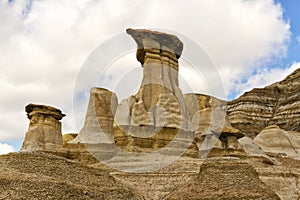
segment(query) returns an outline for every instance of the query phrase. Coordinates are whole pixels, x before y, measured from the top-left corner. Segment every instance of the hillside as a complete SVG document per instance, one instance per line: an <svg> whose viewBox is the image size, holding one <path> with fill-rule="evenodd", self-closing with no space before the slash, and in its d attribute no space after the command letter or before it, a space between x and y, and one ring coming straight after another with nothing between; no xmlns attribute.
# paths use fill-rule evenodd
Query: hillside
<svg viewBox="0 0 300 200"><path fill-rule="evenodd" d="M298 69L289 75L283 80L262 88L257 88L245 93L235 100L228 102L227 110L232 126L239 129L252 139L264 128L274 124L288 131L296 131L300 132L300 69Z"/></svg>

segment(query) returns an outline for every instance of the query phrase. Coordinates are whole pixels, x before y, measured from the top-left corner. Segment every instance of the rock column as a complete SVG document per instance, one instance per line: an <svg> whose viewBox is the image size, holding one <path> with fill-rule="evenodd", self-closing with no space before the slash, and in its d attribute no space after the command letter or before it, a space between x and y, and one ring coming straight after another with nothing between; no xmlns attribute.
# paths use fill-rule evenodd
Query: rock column
<svg viewBox="0 0 300 200"><path fill-rule="evenodd" d="M166 127L182 129L186 129L187 125L185 106L182 93L178 86L178 68L179 70L178 59L182 52L183 44L176 36L168 34L152 31L136 29L127 29L127 33L131 35L137 44L137 58L144 68L143 73L143 79L142 84L138 92L135 96L135 101L132 102L131 109L131 118L130 125L137 126L145 126Z"/></svg>
<svg viewBox="0 0 300 200"><path fill-rule="evenodd" d="M28 117L30 121L30 124L23 143L21 150L29 151L33 150L54 150L62 146L63 143L61 129L61 124L60 120L65 116L60 110L50 106L32 104L28 104L25 109Z"/></svg>
<svg viewBox="0 0 300 200"><path fill-rule="evenodd" d="M178 73L179 67L178 60L182 52L183 46L182 42L174 35L141 29L127 29L127 33L131 35L137 44L137 59L141 64L143 68L143 78L142 83L137 93L127 99L123 100L117 109L114 124L115 141L117 145L127 147L131 150L138 146L143 148L158 149L165 146L173 139L179 130L186 133L189 131L188 124L188 117L183 96L178 84Z"/></svg>
<svg viewBox="0 0 300 200"><path fill-rule="evenodd" d="M90 93L90 97L87 111L84 126L78 135L78 137L68 143L75 143L80 142L85 144L89 144L94 143L92 144L107 143L113 143L113 125L115 112L118 104L117 96L112 92L106 89L102 88L91 88Z"/></svg>

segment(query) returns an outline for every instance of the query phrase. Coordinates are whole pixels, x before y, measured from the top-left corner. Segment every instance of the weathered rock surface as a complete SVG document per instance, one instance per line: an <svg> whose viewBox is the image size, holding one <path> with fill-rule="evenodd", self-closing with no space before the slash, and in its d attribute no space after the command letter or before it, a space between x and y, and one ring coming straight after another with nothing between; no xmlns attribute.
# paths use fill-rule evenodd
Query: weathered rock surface
<svg viewBox="0 0 300 200"><path fill-rule="evenodd" d="M188 114L192 119L196 113L200 110L208 108L211 108L219 110L224 110L225 112L227 103L225 100L221 100L217 98L207 95L203 94L199 94L189 93L188 94L184 94L184 99L186 106Z"/></svg>
<svg viewBox="0 0 300 200"><path fill-rule="evenodd" d="M247 137L244 137L240 139L239 140L240 145L241 143L242 148L246 153L249 156L266 156L265 152L262 150L260 146L253 141L254 140L250 138L246 136Z"/></svg>
<svg viewBox="0 0 300 200"><path fill-rule="evenodd" d="M178 188L173 192L168 195L168 199L280 199L275 192L271 190L268 186L261 181L255 169L248 163L244 160L228 158L211 158L204 161L200 168L200 171L198 175L183 186Z"/></svg>
<svg viewBox="0 0 300 200"><path fill-rule="evenodd" d="M67 134L63 134L62 138L63 140L63 145L65 145L70 141L76 138L78 135L77 133L69 133Z"/></svg>
<svg viewBox="0 0 300 200"><path fill-rule="evenodd" d="M113 128L114 118L118 102L117 97L114 93L106 89L102 88L92 88L90 91L90 96L84 126L75 139L68 143L78 143L78 142L86 144L113 143L114 139L113 132Z"/></svg>
<svg viewBox="0 0 300 200"><path fill-rule="evenodd" d="M281 129L277 126L275 125L271 125L273 126L269 126L264 129L254 138L254 142L265 152L269 152L279 154L284 154L291 158L300 159L300 140L298 139L292 134L288 131Z"/></svg>
<svg viewBox="0 0 300 200"><path fill-rule="evenodd" d="M184 94L184 100L185 102L191 129L195 132L195 136L194 143L197 147L198 157L203 157L216 155L236 155L240 156L245 154L244 153L238 141L238 139L245 135L237 129L232 127L228 118L226 114L226 106L227 102L207 95L201 94Z"/></svg>
<svg viewBox="0 0 300 200"><path fill-rule="evenodd" d="M192 125L195 129L195 138L194 140L198 148L199 152L199 157L203 157L217 155L237 155L239 156L244 155L244 151L242 150L241 146L238 141L238 139L244 137L244 134L237 129L232 127L227 116L226 117L226 112L218 107L214 108L210 107L211 108L205 108L200 110L194 114L193 121L193 125Z"/></svg>
<svg viewBox="0 0 300 200"><path fill-rule="evenodd" d="M23 143L22 148L23 151L40 150L54 150L63 145L61 129L61 124L60 120L65 116L60 110L50 106L41 105L33 104L28 104L25 109L27 113L27 117L30 119L30 124Z"/></svg>
<svg viewBox="0 0 300 200"><path fill-rule="evenodd" d="M178 84L178 62L183 46L181 42L176 36L153 31L128 29L127 31L138 44L137 58L144 68L144 76L142 84L137 94L125 99L118 105L116 94L103 88L92 88L84 126L78 135L68 134L61 136L59 120L64 116L59 110L52 107L39 105L29 105L26 109L31 123L23 145L24 150L43 150L32 152L23 152L0 156L0 199L280 199L300 199L300 166L299 153L300 143L299 120L299 69L284 80L262 89L255 89L232 101L226 107L226 102L210 96L199 94L182 94ZM228 116L225 112L228 107Z"/></svg>
<svg viewBox="0 0 300 200"><path fill-rule="evenodd" d="M274 155L271 157L273 161L273 165L265 161L265 157L253 157L249 160L249 164L250 164L255 168L258 173L260 179L271 189L283 200L298 200L300 197L300 188L299 184L300 178L300 161L279 155Z"/></svg>
<svg viewBox="0 0 300 200"><path fill-rule="evenodd" d="M117 96L112 92L106 89L102 88L91 88L89 102L86 115L84 127L81 130L76 138L72 140L67 142L64 146L64 148L60 150L63 154L70 158L75 158L84 162L88 163L97 161L109 159L116 154L115 150L113 126L115 113L118 103Z"/></svg>
<svg viewBox="0 0 300 200"><path fill-rule="evenodd" d="M137 126L145 126L166 127L182 129L187 129L187 123L185 107L183 96L178 83L178 68L179 70L178 59L181 54L183 46L182 42L174 35L167 34L158 32L140 29L127 29L127 33L131 35L136 42L138 47L137 52L137 58L141 63L143 68L143 80L140 88L136 95L130 99L130 125ZM121 125L128 125L126 124L118 124Z"/></svg>
<svg viewBox="0 0 300 200"><path fill-rule="evenodd" d="M143 199L155 200L156 199L168 199L168 195L179 188L183 186L187 183L192 179L196 177L199 171L199 167L203 162L203 160L185 157L181 157L173 163L167 167L162 169L157 172L139 173L134 173L114 172L110 174L119 182L129 187L130 188L134 188L135 193L143 197Z"/></svg>
<svg viewBox="0 0 300 200"><path fill-rule="evenodd" d="M158 32L141 29L127 29L127 33L133 37L137 44L137 59L142 64L143 70L143 81L136 95L123 100L119 105L117 109L114 124L115 141L118 146L133 150L137 148L150 148L157 149L162 147L172 140L179 131L190 131L188 126L189 120L187 114L183 95L178 84L178 59L182 53L183 44L176 36Z"/></svg>
<svg viewBox="0 0 300 200"><path fill-rule="evenodd" d="M292 159L275 157L276 161L274 165L265 164L261 157L245 159L231 158L226 157L210 158L206 160L183 157L180 158L169 166L156 172L142 173L126 173L114 170L107 167L101 163L97 163L92 165L85 165L57 156L40 152L33 153L18 153L0 156L0 198L5 199L118 199L229 199L278 199L277 195L284 200L295 200L299 198L299 186L297 183L300 177L300 161Z"/></svg>
<svg viewBox="0 0 300 200"><path fill-rule="evenodd" d="M235 100L228 102L227 110L232 126L239 129L252 139L264 128L271 125L277 125L281 128L288 131L295 131L300 132L300 83L300 69L298 69L283 80L263 88L254 89L244 94Z"/></svg>
<svg viewBox="0 0 300 200"><path fill-rule="evenodd" d="M17 153L0 156L0 199L12 200L19 199L31 199L35 200L42 199L76 199L80 200L97 199L142 199L136 195L126 186L116 182L114 178L109 174L110 170L102 165L102 168L92 168L88 166L73 162L65 158L41 152L27 152L25 153Z"/></svg>

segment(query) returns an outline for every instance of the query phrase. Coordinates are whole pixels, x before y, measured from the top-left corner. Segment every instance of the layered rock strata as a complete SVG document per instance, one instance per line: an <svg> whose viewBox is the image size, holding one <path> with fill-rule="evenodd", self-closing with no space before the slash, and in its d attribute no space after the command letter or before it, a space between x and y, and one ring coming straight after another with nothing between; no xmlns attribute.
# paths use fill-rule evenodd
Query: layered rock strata
<svg viewBox="0 0 300 200"><path fill-rule="evenodd" d="M193 131L195 131L195 137L194 142L197 146L199 157L222 155L240 156L245 154L240 145L237 139L244 137L244 134L237 129L232 127L229 120L228 116L226 114L226 106L227 102L207 95L201 94L185 94L184 97L189 118L191 121Z"/></svg>
<svg viewBox="0 0 300 200"><path fill-rule="evenodd" d="M200 171L198 175L183 186L178 188L173 192L169 194L167 199L275 199L280 199L276 193L260 180L257 172L249 163L244 160L228 158L211 158L204 161L200 168Z"/></svg>
<svg viewBox="0 0 300 200"><path fill-rule="evenodd" d="M226 102L206 95L198 94L183 95L178 87L178 62L182 49L182 43L175 36L144 30L134 30L128 29L128 33L132 35L138 45L137 58L145 69L143 83L138 93L124 100L118 106L116 94L103 88L92 88L90 94L90 100L84 126L79 134L66 134L62 140L59 121L64 115L58 109L48 106L30 104L26 108L30 124L23 146L23 150L48 150L44 152L23 152L0 156L0 199L35 198L37 194L45 199L77 197L84 199L234 199L299 199L300 162L299 157L300 143L299 122L299 69L282 81L262 89L256 89L229 103L228 110L229 116L226 115ZM130 157L125 150L113 157L114 142L124 149L133 151ZM175 139L178 148L166 148ZM187 149L186 156L177 153L179 148ZM194 139L189 148L183 145L190 138ZM151 151L148 157L143 157L143 151ZM127 170L128 166L136 169L140 167L143 173L137 170ZM240 128L250 137L246 137L235 126ZM154 165L153 160L160 160L159 166ZM101 161L107 161L108 167L99 161L99 153ZM158 150L167 149L164 153L165 157ZM146 172L145 166L149 166L150 172ZM98 154L97 161L92 154ZM66 158L54 156L49 152ZM74 179L74 174L81 175ZM81 161L77 165L74 160Z"/></svg>
<svg viewBox="0 0 300 200"><path fill-rule="evenodd" d="M80 160L84 160L88 162L94 161L95 159L102 160L107 160L114 156L116 152L114 146L114 134L113 129L114 117L118 103L117 96L112 92L106 89L102 88L91 88L89 102L86 115L85 122L83 127L76 138L66 143L63 150L68 156L73 157L79 157Z"/></svg>
<svg viewBox="0 0 300 200"><path fill-rule="evenodd" d="M275 125L271 125L273 126L269 126L264 129L254 138L254 142L265 152L270 152L272 153L284 155L295 159L300 159L300 140L296 137L300 135L298 132L286 131L282 129Z"/></svg>
<svg viewBox="0 0 300 200"><path fill-rule="evenodd" d="M114 143L113 128L114 118L116 110L118 103L117 96L112 92L106 89L102 88L92 88L90 91L90 95L89 102L86 115L84 126L79 133L77 137L73 140L68 143L79 143L77 142L86 143L91 143L95 144L102 143Z"/></svg>
<svg viewBox="0 0 300 200"><path fill-rule="evenodd" d="M228 102L227 110L231 123L234 127L239 129L250 137L253 138L264 128L271 125L277 125L281 128L290 131L300 131L300 100L299 96L300 92L300 69L298 69L288 76L282 81L273 84L264 88L254 89L244 94L235 100Z"/></svg>
<svg viewBox="0 0 300 200"><path fill-rule="evenodd" d="M204 158L208 156L211 157L224 155L229 156L245 156L245 153L237 140L245 136L237 129L232 127L228 119L224 110L213 108L206 108L199 111L200 120L195 132L195 140L194 140L197 145L199 152L199 157Z"/></svg>
<svg viewBox="0 0 300 200"><path fill-rule="evenodd" d="M60 120L65 116L59 109L49 106L33 104L30 104L25 107L25 111L27 112L27 116L30 121L29 127L24 140L21 150L25 151L38 150L55 150L60 147L61 147L63 143L61 129L61 124Z"/></svg>
<svg viewBox="0 0 300 200"><path fill-rule="evenodd" d="M143 70L143 81L137 94L126 99L121 102L117 109L115 121L114 125L115 139L116 144L120 146L149 148L157 149L164 146L175 137L178 131L189 131L188 124L188 119L183 96L178 84L178 59L182 53L183 44L176 36L158 32L145 30L133 29L127 29L127 33L133 37L137 44L137 60L142 64Z"/></svg>

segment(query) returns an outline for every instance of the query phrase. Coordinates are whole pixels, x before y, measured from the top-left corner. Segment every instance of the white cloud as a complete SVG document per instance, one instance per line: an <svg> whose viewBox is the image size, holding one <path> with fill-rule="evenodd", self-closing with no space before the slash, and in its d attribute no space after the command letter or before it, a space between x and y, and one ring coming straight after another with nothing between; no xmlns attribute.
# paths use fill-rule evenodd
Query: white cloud
<svg viewBox="0 0 300 200"><path fill-rule="evenodd" d="M0 143L0 156L2 154L6 154L11 152L15 152L15 151L14 147L5 143Z"/></svg>
<svg viewBox="0 0 300 200"><path fill-rule="evenodd" d="M0 20L0 64L1 68L0 81L1 98L0 103L0 141L23 139L29 122L23 108L30 102L52 105L63 110L68 115L63 120L63 132L74 132L75 128L72 115L72 101L75 82L81 66L89 54L100 44L112 36L123 31L129 27L158 28L169 29L187 36L202 46L216 64L228 95L235 87L234 83L245 79L251 71L259 66L274 57L279 57L285 54L286 46L290 36L289 24L282 19L282 8L271 0L253 0L249 1L241 0L229 0L225 1L209 0L192 0L188 1L170 0L157 0L147 1L135 0L131 1L117 0L113 1L109 0L98 1L86 0L66 0L61 2L51 1L33 1L30 11L26 15L22 14L27 1L14 1L10 3L0 0L0 17L5 20ZM116 83L122 70L114 70L113 85L117 85L122 92L121 84ZM124 69L131 70L132 68L126 66L130 61L123 64ZM126 83L124 87L134 87ZM138 63L134 61L138 67Z"/></svg>
<svg viewBox="0 0 300 200"><path fill-rule="evenodd" d="M258 88L257 87L261 88L276 82L282 80L297 69L299 69L300 67L300 63L293 63L292 65L287 67L283 69L279 68L261 69L260 69L253 75L249 77L245 83L238 83L236 84L236 88L237 96L241 95L243 92L248 91L254 88L254 87Z"/></svg>

